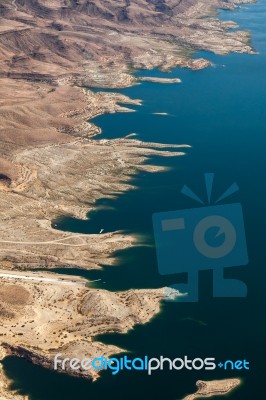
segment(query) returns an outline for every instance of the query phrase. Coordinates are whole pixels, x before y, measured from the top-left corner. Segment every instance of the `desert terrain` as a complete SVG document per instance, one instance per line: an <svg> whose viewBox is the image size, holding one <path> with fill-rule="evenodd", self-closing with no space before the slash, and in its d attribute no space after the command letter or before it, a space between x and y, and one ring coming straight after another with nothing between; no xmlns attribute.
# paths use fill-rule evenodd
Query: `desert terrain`
<svg viewBox="0 0 266 400"><path fill-rule="evenodd" d="M70 267L90 269L114 263L114 251L133 246L136 239L120 232L86 235L61 232L51 228L51 222L59 216L72 216L85 219L98 198L116 196L132 187L131 178L143 169L150 173L161 168L148 161L153 155L170 156L183 156L188 145L173 146L173 152L168 151L169 146L147 143L130 138L111 140L94 140L100 129L88 120L103 113L133 112L129 105L141 106L141 101L115 93L116 88L127 87L138 83L133 71L138 68L166 70L178 66L195 70L210 67L208 59L191 58L197 50L206 50L221 54L233 52L253 53L249 35L233 22L220 21L217 15L217 8L234 9L242 0L152 0L80 1L68 0L0 0L0 254L1 282L0 290L2 358L7 354L14 354L51 368L51 356L60 349L70 354L110 355L122 350L92 340L95 335L110 331L125 332L138 323L145 323L159 312L162 290L146 290L111 293L86 287L84 282L59 282L55 274L46 272L48 281L17 278L22 272L28 279L36 268ZM92 87L113 88L115 92L93 92ZM4 377L1 391L6 392ZM5 393L6 398L16 396Z"/></svg>
<svg viewBox="0 0 266 400"><path fill-rule="evenodd" d="M249 33L236 29L235 22L221 21L216 17L218 7L229 9L236 7L241 1L160 0L152 1L139 0L135 2L127 0L113 1L43 1L17 0L0 2L1 21L0 38L0 208L1 217L0 254L1 268L34 268L38 265L57 266L61 265L88 268L99 267L102 261L111 263L112 251L132 244L133 238L124 237L117 233L101 236L101 241L94 235L81 238L69 233L67 241L62 244L66 235L51 229L51 221L57 217L65 215L84 218L99 197L115 196L129 188L132 177L140 170L155 171L157 167L148 163L149 157L155 154L165 156L174 155L159 145L151 143L145 144L131 138L96 141L92 139L101 130L88 121L97 115L114 112L131 112L130 104L141 106L141 100L128 98L120 94L107 92L94 92L87 88L95 86L114 88L129 86L137 83L131 68L158 68L167 69L177 66L198 69L210 65L208 60L190 58L196 50L208 50L221 54L232 52L254 52L250 46ZM185 154L186 144L175 151L176 156Z"/></svg>

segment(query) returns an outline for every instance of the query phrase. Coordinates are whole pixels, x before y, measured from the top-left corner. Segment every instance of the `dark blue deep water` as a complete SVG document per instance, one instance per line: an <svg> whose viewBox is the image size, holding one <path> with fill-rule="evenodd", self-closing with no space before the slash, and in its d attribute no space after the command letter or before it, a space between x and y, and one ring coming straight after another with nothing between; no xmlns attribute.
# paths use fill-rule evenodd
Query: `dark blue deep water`
<svg viewBox="0 0 266 400"><path fill-rule="evenodd" d="M253 47L259 51L259 55L244 55L238 54L219 56L208 53L199 53L213 62L213 67L200 71L177 69L168 74L157 71L141 71L136 74L147 76L180 77L183 84L164 85L148 82L120 91L130 97L143 99L143 106L135 108L138 112L106 115L96 118L94 122L102 128L102 135L98 138L112 138L123 137L133 132L142 140L162 143L191 144L191 149L184 149L186 155L182 157L154 158L154 163L170 167L166 173L139 173L132 182L138 189L129 191L112 200L102 198L97 202L98 211L90 214L89 222L65 218L57 222L59 229L84 233L99 232L102 227L106 231L121 230L138 235L138 246L116 253L116 267L104 267L102 271L83 272L74 270L68 272L82 275L90 279L103 279L93 286L114 290L124 290L130 288L155 288L185 280L184 276L161 277L158 272L152 232L151 217L153 212L195 207L195 203L180 194L181 187L186 184L192 187L199 196L204 197L203 173L215 172L214 196L218 197L232 182L237 182L241 190L229 200L243 203L250 264L245 267L228 269L227 275L244 280L248 287L248 297L244 299L213 299L211 293L212 281L211 270L200 274L200 302L195 304L175 303L164 303L160 315L144 326L138 326L126 335L103 335L99 339L128 349L133 357L147 354L151 356L162 355L174 358L186 354L193 357L215 357L219 359L249 359L251 367L249 371L159 372L149 377L143 372L124 372L113 378L108 371L103 373L101 379L94 383L57 374L13 357L7 358L4 362L5 371L14 381L14 385L21 393L30 394L32 400L110 399L154 399L176 400L194 390L196 380L235 377L243 377L243 385L228 397L233 400L254 400L266 398L264 357L266 353L265 338L265 234L266 118L266 2L261 0L254 4L233 12L222 12L222 18L237 21L241 27L251 31ZM153 115L157 112L169 113L167 116Z"/></svg>

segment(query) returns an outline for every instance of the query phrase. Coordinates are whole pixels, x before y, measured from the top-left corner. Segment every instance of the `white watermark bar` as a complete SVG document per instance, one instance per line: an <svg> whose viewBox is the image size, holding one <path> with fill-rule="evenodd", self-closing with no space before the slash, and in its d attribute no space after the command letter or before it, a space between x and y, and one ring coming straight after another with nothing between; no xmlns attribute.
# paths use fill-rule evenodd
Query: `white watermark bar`
<svg viewBox="0 0 266 400"><path fill-rule="evenodd" d="M239 360L235 361L231 360L216 363L215 358L211 357L203 359L201 358L196 358L192 359L187 356L172 359L167 357L161 356L157 358L147 356L130 359L126 356L118 358L107 358L103 356L91 359L89 358L81 358L83 359L64 357L60 352L54 356L54 369L61 371L70 370L74 371L81 370L85 371L92 370L100 371L103 370L108 370L112 371L112 375L116 375L120 372L125 370L132 371L146 371L150 375L155 371L161 370L178 371L186 369L190 371L209 370L214 370L217 368L222 368L226 370L240 370L242 369L249 370L249 362L246 360Z"/></svg>

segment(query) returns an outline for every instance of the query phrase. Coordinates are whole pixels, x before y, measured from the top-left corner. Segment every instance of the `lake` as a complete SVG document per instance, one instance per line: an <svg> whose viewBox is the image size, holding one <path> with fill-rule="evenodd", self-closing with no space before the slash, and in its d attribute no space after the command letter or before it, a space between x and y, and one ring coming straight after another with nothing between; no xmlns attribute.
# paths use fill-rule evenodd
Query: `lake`
<svg viewBox="0 0 266 400"><path fill-rule="evenodd" d="M129 349L131 357L164 355L173 358L186 355L193 357L215 357L219 359L246 359L250 361L251 367L249 371L195 371L175 372L161 371L149 376L142 372L122 372L114 378L108 371L95 383L55 373L13 357L6 358L3 363L7 375L15 381L14 385L21 393L30 394L32 400L66 400L83 398L150 399L176 400L195 389L195 382L199 379L207 380L231 377L243 377L243 385L228 397L233 400L246 400L261 398L266 391L264 384L265 324L264 298L266 274L265 269L265 210L266 192L263 184L266 174L265 152L266 138L266 33L265 27L266 13L266 2L261 0L255 5L244 6L239 10L221 13L222 18L236 21L242 27L252 32L252 43L259 55L234 54L225 56L219 56L203 52L196 55L205 57L213 61L213 67L200 71L176 69L168 73L157 71L136 71L137 75L176 78L182 78L182 84L165 85L147 82L119 91L133 98L143 99L143 105L134 113L122 113L106 115L97 118L93 121L102 128L102 133L97 139L123 137L134 132L140 140L162 143L191 145L184 157L154 158L153 162L170 168L164 173L140 173L131 181L138 189L128 191L115 199L98 199L96 212L90 213L88 221L81 221L70 218L64 218L57 222L57 229L85 233L121 230L138 236L138 246L116 253L116 266L103 267L103 271L90 271L70 270L69 273L82 275L90 279L102 279L93 286L113 290L125 290L131 288L155 288L184 281L185 276L161 276L158 271L151 219L153 213L195 207L195 202L181 195L180 190L186 183L201 197L205 198L203 173L215 172L215 184L213 194L216 198L235 181L241 190L225 202L240 202L243 206L250 263L245 267L229 268L225 276L238 278L246 282L248 289L248 297L243 299L212 299L212 272L200 272L200 301L196 304L163 302L162 312L148 324L137 327L126 335L111 334L99 336L99 340ZM166 113L169 115L156 115L152 113ZM225 397L215 397L220 400Z"/></svg>

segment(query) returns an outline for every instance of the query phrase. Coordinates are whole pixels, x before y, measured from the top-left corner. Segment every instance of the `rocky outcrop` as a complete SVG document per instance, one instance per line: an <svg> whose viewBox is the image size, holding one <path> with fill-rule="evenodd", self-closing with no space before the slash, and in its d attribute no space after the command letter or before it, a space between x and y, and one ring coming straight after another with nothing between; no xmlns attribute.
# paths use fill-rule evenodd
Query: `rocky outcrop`
<svg viewBox="0 0 266 400"><path fill-rule="evenodd" d="M221 396L229 394L231 392L241 384L241 380L239 379L223 379L225 380L203 381L197 381L196 384L197 388L198 386L198 390L193 394L187 396L182 400L193 400L207 398L211 398L217 396Z"/></svg>
<svg viewBox="0 0 266 400"><path fill-rule="evenodd" d="M165 293L164 289L131 290L115 293L104 290L85 287L84 282L63 282L51 283L42 279L33 283L23 279L24 274L16 285L18 290L31 293L29 297L21 310L21 305L17 304L11 308L16 312L12 317L6 318L0 329L2 356L13 355L20 357L46 368L54 369L54 355L60 353L63 358L68 357L90 358L91 359L102 356L109 357L113 354L122 352L123 349L110 345L106 345L93 338L98 335L111 332L126 333L137 324L144 324L151 320L160 310L160 305ZM84 376L95 380L99 375L99 371L93 370L72 370L68 368L63 372L73 375ZM8 289L16 284L10 284L10 277L1 277L0 290L5 289L0 301L8 303L9 296ZM46 278L54 278L54 274L45 274ZM181 295L176 291L175 296Z"/></svg>

